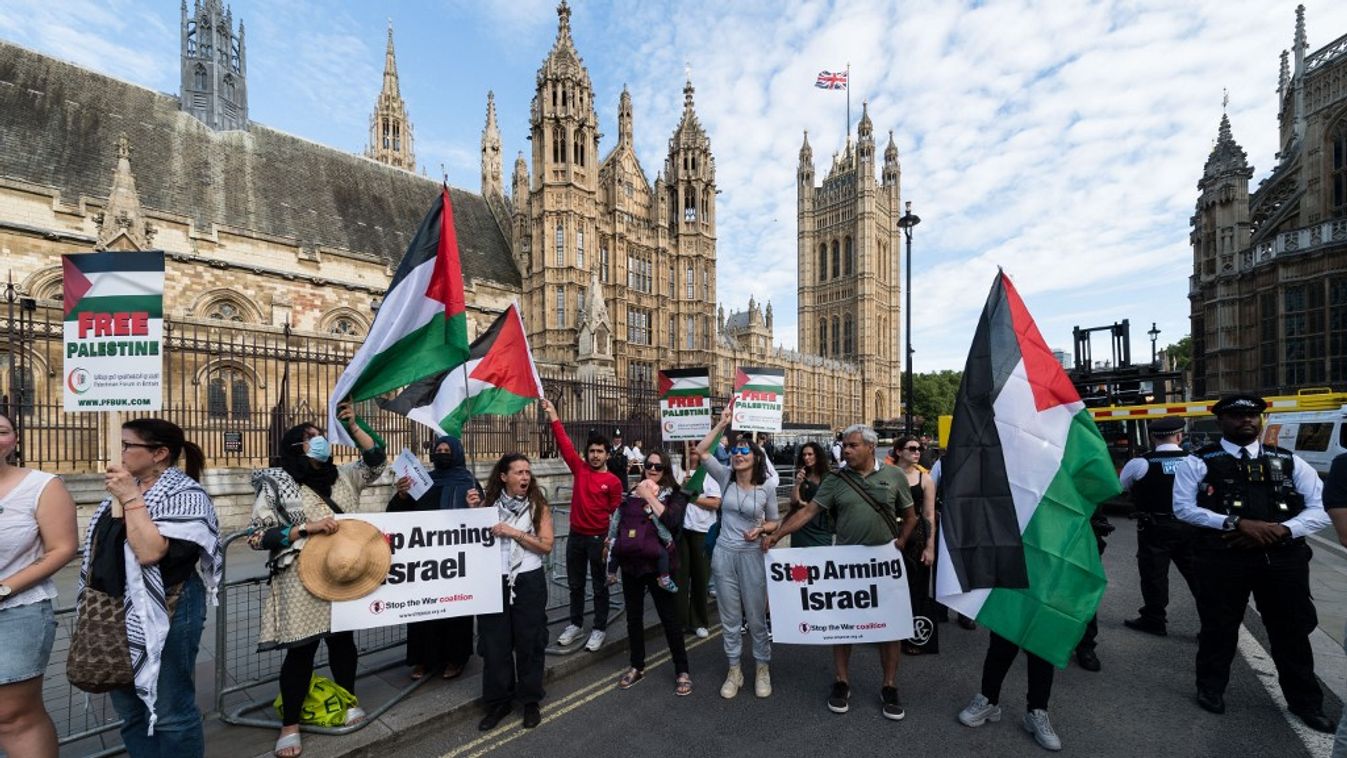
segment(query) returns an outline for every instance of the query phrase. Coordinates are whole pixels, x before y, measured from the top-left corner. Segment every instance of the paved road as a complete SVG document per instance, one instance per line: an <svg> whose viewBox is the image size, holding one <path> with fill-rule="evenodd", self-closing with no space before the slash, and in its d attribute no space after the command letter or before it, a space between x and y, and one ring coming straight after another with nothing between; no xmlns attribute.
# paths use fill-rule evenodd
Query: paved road
<svg viewBox="0 0 1347 758"><path fill-rule="evenodd" d="M903 659L899 685L908 718L896 723L880 716L878 656L874 650L857 650L853 660L852 712L839 717L823 705L832 675L828 648L780 645L774 649L773 697L759 701L749 689L730 702L717 696L725 668L719 636L692 643L691 664L696 690L690 698L676 698L672 692L672 671L660 640L652 642L648 677L629 692L612 686L623 669L620 661L607 662L550 685L541 728L523 731L516 716L486 736L476 731L477 712L420 741L388 747L399 755L582 756L700 754L794 755L811 754L871 755L892 750L917 755L1044 755L1020 725L1025 683L1023 665L1018 662L1005 683L1002 700L1006 718L973 731L958 724L953 717L977 689L987 632L969 632L945 623L939 655ZM1088 673L1074 666L1057 673L1050 713L1069 756L1326 756L1326 741L1305 743L1263 684L1269 677L1264 635L1255 612L1248 613L1244 652L1235 662L1225 716L1207 715L1193 701L1192 668L1198 619L1175 574L1170 638L1158 639L1127 630L1121 623L1138 608L1132 522L1115 518L1118 527L1104 560L1112 581L1101 610L1101 673ZM1336 719L1340 703L1329 693L1328 713Z"/></svg>

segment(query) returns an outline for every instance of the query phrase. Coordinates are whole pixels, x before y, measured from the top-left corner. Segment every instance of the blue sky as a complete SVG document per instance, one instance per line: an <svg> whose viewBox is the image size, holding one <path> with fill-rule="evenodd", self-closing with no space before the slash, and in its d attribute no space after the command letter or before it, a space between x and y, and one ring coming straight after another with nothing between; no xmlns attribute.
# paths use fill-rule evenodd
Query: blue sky
<svg viewBox="0 0 1347 758"><path fill-rule="evenodd" d="M718 296L732 310L752 296L774 302L778 342L795 345L795 169L803 129L809 130L820 180L844 139L845 95L813 89L816 72L853 66L853 121L866 98L880 141L893 129L902 164L903 194L922 218L914 246L914 341L917 370L961 368L982 301L998 265L1012 275L1051 346L1071 349L1071 327L1132 319L1135 356L1148 355L1148 325L1159 322L1161 346L1188 333L1189 219L1228 88L1233 131L1255 167L1254 186L1275 165L1278 55L1292 43L1295 3L1242 0L1195 2L858 2L573 2L573 35L594 84L605 154L615 143L617 98L624 84L632 90L637 148L646 171L658 171L681 109L685 67L690 67L700 117L716 154L719 189ZM235 0L232 11L247 24L251 119L339 149L359 153L368 141L368 118L380 85L387 18L394 23L402 88L415 128L417 159L434 176L443 164L452 185L478 189L478 152L487 90L495 90L509 172L516 151L527 150L527 117L537 71L557 32L554 0L425 0L398 2ZM171 0L0 0L0 37L167 93L178 91L178 2ZM1347 2L1306 1L1311 51L1347 33Z"/></svg>

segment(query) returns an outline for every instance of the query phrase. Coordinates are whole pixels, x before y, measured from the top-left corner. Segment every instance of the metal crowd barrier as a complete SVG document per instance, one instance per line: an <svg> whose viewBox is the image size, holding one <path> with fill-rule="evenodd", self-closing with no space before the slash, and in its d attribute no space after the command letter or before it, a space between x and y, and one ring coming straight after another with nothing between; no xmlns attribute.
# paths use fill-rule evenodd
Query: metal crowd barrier
<svg viewBox="0 0 1347 758"><path fill-rule="evenodd" d="M124 750L118 736L110 747L101 735L118 730L122 722L106 694L89 695L72 687L66 678L66 660L75 619L75 607L57 608L55 614L57 624L56 637L43 680L43 698L46 709L56 726L59 737L58 744L62 747L97 737L104 748L83 754L92 758L100 758L117 754Z"/></svg>

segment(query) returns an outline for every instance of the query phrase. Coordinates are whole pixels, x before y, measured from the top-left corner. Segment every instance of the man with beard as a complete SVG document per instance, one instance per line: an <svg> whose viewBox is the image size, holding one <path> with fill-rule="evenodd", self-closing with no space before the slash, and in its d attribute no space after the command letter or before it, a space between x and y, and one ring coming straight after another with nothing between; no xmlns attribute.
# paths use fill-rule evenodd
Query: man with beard
<svg viewBox="0 0 1347 758"><path fill-rule="evenodd" d="M1285 449L1260 444L1261 416L1267 403L1257 396L1233 395L1221 399L1212 407L1223 438L1187 457L1174 473L1173 508L1177 518L1198 528L1195 551L1200 629L1196 664L1197 704L1216 715L1225 712L1224 693L1249 597L1252 592L1267 633L1280 684L1290 711L1315 730L1332 733L1334 726L1324 715L1309 636L1318 624L1309 586L1310 549L1304 538L1329 524L1322 503L1322 485L1315 471L1303 460Z"/></svg>

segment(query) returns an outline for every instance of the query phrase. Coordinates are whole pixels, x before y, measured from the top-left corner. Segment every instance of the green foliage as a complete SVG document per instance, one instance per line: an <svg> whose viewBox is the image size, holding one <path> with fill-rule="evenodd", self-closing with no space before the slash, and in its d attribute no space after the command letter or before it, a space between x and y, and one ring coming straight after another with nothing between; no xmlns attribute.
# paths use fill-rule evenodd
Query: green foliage
<svg viewBox="0 0 1347 758"><path fill-rule="evenodd" d="M1190 335L1184 337L1177 342L1164 348L1166 354L1172 362L1176 370L1185 371L1190 368L1192 360L1192 340Z"/></svg>
<svg viewBox="0 0 1347 758"><path fill-rule="evenodd" d="M915 374L913 378L913 412L919 433L935 436L938 430L938 416L952 414L962 375L961 371L944 370L944 371Z"/></svg>

